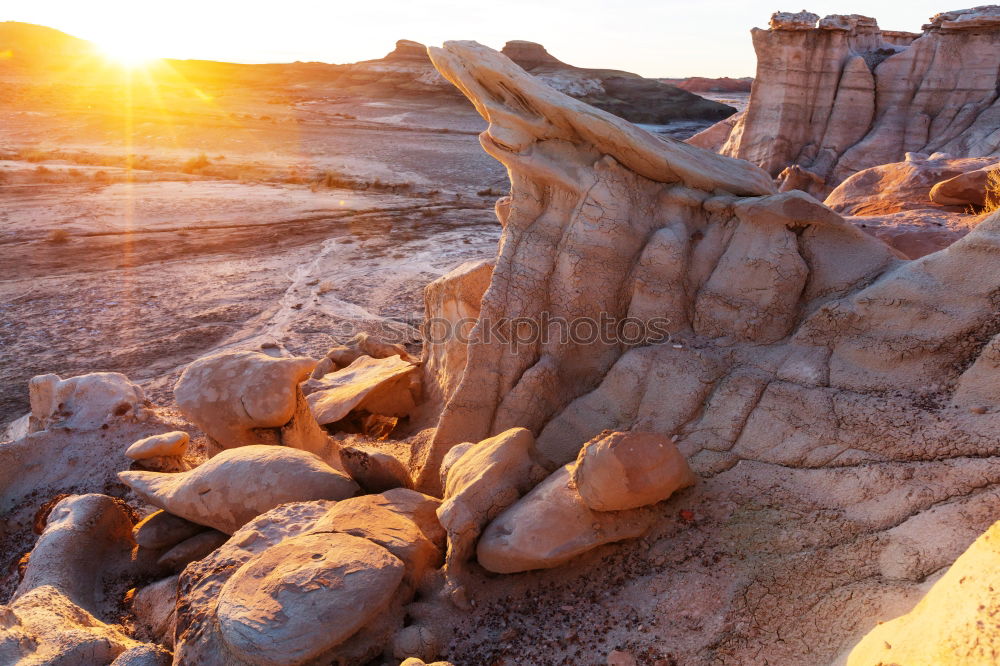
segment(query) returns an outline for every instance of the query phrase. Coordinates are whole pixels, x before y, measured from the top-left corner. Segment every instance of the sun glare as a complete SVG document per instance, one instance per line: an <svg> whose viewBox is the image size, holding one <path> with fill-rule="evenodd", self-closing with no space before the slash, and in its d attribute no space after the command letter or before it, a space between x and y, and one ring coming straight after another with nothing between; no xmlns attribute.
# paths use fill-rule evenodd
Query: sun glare
<svg viewBox="0 0 1000 666"><path fill-rule="evenodd" d="M133 35L114 35L97 41L101 53L109 60L123 67L131 69L141 67L156 59L144 44Z"/></svg>

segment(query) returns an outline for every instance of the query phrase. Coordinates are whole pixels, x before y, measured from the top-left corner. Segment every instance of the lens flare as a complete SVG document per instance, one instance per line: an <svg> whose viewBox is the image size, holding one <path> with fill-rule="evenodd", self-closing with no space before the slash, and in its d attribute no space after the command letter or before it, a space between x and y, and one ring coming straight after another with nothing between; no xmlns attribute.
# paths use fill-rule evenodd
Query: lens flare
<svg viewBox="0 0 1000 666"><path fill-rule="evenodd" d="M142 67L158 58L149 51L147 46L136 35L120 33L102 38L96 41L102 55L108 60L124 68L133 69Z"/></svg>

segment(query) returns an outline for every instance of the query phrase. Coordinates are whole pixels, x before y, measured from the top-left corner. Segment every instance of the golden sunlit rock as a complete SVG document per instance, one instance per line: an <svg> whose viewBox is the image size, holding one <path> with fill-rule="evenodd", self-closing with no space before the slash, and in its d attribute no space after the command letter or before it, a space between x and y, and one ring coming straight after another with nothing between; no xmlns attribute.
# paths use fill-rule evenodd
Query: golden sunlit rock
<svg viewBox="0 0 1000 666"><path fill-rule="evenodd" d="M16 15L48 25L0 22L0 665L535 666L545 664L991 664L996 662L1000 463L1000 101L1000 6L938 13L917 33L883 29L869 16L762 11L748 2L683 7L596 3L481 6L455 3L122 4L20 2ZM497 42L418 42L468 34ZM886 4L884 25L915 10Z"/></svg>

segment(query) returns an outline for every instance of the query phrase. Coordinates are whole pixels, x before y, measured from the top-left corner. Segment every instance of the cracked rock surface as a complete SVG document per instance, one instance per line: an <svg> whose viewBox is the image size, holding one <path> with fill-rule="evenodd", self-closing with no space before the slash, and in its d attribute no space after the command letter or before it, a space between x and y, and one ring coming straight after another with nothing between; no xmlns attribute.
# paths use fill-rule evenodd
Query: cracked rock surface
<svg viewBox="0 0 1000 666"><path fill-rule="evenodd" d="M673 438L701 480L656 510L663 512L652 532L639 542L577 557L574 567L473 586L483 612L465 621L449 657L459 663L508 655L542 664L580 656L603 644L663 658L669 653L683 663L823 663L843 654L878 621L906 612L927 589L926 581L954 560L996 518L1000 422L995 395L982 391L983 368L996 366L992 340L1000 331L1000 216L992 216L948 248L909 262L801 191L776 193L765 170L672 141L654 141L637 129L549 90L497 54L472 42L452 42L430 52L437 66L471 98L490 125L480 141L509 171L512 195L497 205L505 229L462 379L443 410L435 441L438 452L521 425L533 431L550 470L574 460L582 443L606 429L649 431ZM485 338L486 319L539 318L542 312L565 317L667 318L670 344L510 344ZM597 588L625 578L607 597L574 594L583 580ZM673 618L650 627L620 619L626 607L643 617ZM546 635L510 615L525 607ZM596 626L581 628L558 610L565 606ZM516 627L508 643L496 643L496 625ZM515 590L544 584L545 598ZM978 386L972 405L960 386Z"/></svg>

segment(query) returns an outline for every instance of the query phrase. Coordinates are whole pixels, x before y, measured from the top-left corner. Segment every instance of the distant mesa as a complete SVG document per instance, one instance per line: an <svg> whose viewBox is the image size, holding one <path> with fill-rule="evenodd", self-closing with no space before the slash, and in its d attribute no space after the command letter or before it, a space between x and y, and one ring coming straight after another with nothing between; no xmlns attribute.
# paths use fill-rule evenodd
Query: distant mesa
<svg viewBox="0 0 1000 666"><path fill-rule="evenodd" d="M4 66L25 66L29 64L49 65L60 62L65 63L77 60L82 57L93 57L98 51L92 43L46 26L10 21L0 22L0 51L4 56L0 63Z"/></svg>
<svg viewBox="0 0 1000 666"><path fill-rule="evenodd" d="M418 42L409 40L402 39L397 41L395 49L386 56L383 60L412 60L430 63L426 50L426 46Z"/></svg>
<svg viewBox="0 0 1000 666"><path fill-rule="evenodd" d="M280 88L303 87L364 98L390 98L425 99L434 103L468 104L463 95L435 70L422 43L403 39L396 42L395 48L383 58L340 65L316 62L302 62L275 64L246 64L193 60L164 60L158 76L177 76L179 80L220 87L235 86ZM732 107L705 99L680 87L620 70L580 68L563 62L550 54L542 44L514 39L504 46L503 53L520 66L561 92L630 121L658 125L687 121L705 126L736 113ZM85 85L109 75L98 67L79 67L83 59L97 57L98 51L93 44L48 27L16 22L0 22L0 53L10 52L14 56L0 61L0 75L11 73L29 76L34 83L50 74L61 74L72 68L76 83Z"/></svg>
<svg viewBox="0 0 1000 666"><path fill-rule="evenodd" d="M524 69L559 91L633 122L651 124L666 124L683 120L721 120L735 113L735 109L727 105L705 99L693 93L655 79L644 78L637 74L618 70L581 68L563 62L550 54L543 45L529 41L516 40L507 42L501 52Z"/></svg>
<svg viewBox="0 0 1000 666"><path fill-rule="evenodd" d="M511 40L503 47L502 53L524 69L559 91L630 121L651 124L666 124L678 121L717 121L736 113L732 107L705 99L695 94L653 79L647 79L633 73L617 70L580 68L566 63L553 56L541 44L522 40ZM338 82L352 90L372 95L442 95L459 99L461 94L437 73L429 59L424 45L410 40L398 40L394 50L383 58L342 66L343 70Z"/></svg>
<svg viewBox="0 0 1000 666"><path fill-rule="evenodd" d="M658 78L660 82L674 86L690 92L701 93L705 92L714 93L750 93L753 82L753 77L734 78L726 77L715 78L697 77L689 77L687 78Z"/></svg>
<svg viewBox="0 0 1000 666"><path fill-rule="evenodd" d="M501 51L505 55L526 70L548 65L556 67L573 68L566 64L549 54L543 45L533 42L521 40L513 40L507 42Z"/></svg>

